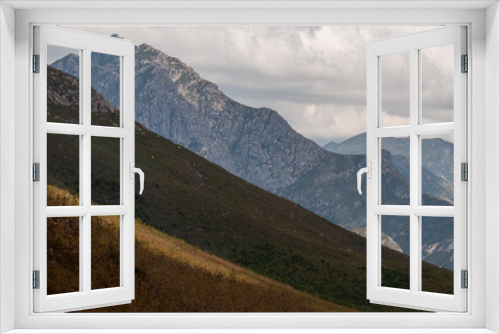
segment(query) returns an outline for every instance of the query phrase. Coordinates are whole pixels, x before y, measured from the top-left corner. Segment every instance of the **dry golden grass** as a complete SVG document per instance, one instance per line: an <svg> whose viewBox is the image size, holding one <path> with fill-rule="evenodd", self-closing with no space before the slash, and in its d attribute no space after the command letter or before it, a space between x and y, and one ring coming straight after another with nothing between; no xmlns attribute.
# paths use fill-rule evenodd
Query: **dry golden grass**
<svg viewBox="0 0 500 334"><path fill-rule="evenodd" d="M287 285L256 273L248 269L243 268L223 259L200 250L197 248L184 242L184 240L172 237L153 228L137 220L136 225L136 242L141 244L141 246L152 252L162 254L169 257L171 261L175 261L196 270L200 270L213 276L231 281L235 283L247 284L258 288L262 291L266 291L270 293L279 295L283 298L288 298L300 300L300 303L310 311L322 311L349 312L354 310L321 300L309 294L298 291Z"/></svg>
<svg viewBox="0 0 500 334"><path fill-rule="evenodd" d="M136 298L129 304L92 310L90 312L349 312L354 310L325 301L249 270L198 249L177 238L171 237L137 220L135 227L136 250ZM77 254L78 250L78 225L70 218L60 218L52 224L51 248L52 259L49 264L49 284L56 293L74 291L77 284L75 278L78 272ZM98 288L115 286L119 265L118 261L116 237L119 230L119 217L92 217L92 258L96 261L92 265L92 286ZM67 203L74 203L74 196L65 191L53 186L48 186L47 193L48 202L52 205L63 205Z"/></svg>

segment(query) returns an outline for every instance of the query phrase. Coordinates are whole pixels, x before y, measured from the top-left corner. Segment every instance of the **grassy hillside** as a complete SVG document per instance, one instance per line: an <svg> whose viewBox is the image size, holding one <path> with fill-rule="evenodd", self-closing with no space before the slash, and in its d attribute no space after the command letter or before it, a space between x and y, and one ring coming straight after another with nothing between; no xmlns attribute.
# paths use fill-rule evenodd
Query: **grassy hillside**
<svg viewBox="0 0 500 334"><path fill-rule="evenodd" d="M171 237L137 220L136 225L135 241L136 247L136 298L129 304L91 310L85 312L257 312L348 312L353 310L317 298L302 292L202 251L186 243L182 240ZM48 273L48 282L49 294L78 291L78 225L70 218L58 218L50 227ZM92 222L92 259L98 260L92 267L92 288L102 288L116 286L119 282L119 264L116 251L120 247L115 243L119 232L119 220L114 217L99 217ZM63 205L69 201L74 201L76 197L54 186L49 186L47 200L50 205Z"/></svg>
<svg viewBox="0 0 500 334"><path fill-rule="evenodd" d="M136 197L136 217L157 229L211 254L329 302L361 311L394 311L394 308L371 304L366 299L366 244L365 239L325 220L296 204L261 189L243 180L188 150L136 124L136 163L146 174L144 195ZM116 196L119 185L116 174L119 151L116 146L105 141L95 141L92 145L92 200L101 204L110 204ZM77 194L78 173L70 172L78 160L74 158L74 148L68 144L68 136L49 136L48 141L49 157L48 179L73 194ZM384 248L384 282L393 282L392 286L404 288L408 286L408 256ZM452 272L424 263L426 274L423 286L433 286L433 291L453 291ZM117 111L110 106L92 117L107 117ZM198 298L201 304L211 299L205 294L193 294L191 298ZM57 96L58 104L65 104L65 96ZM96 93L92 98L102 98Z"/></svg>
<svg viewBox="0 0 500 334"><path fill-rule="evenodd" d="M394 308L370 304L366 299L366 247L364 238L330 223L297 205L254 186L244 181L186 149L171 142L137 125L136 132L136 165L141 167L146 174L145 193L136 197L136 217L158 229L212 254L332 303L363 311L388 311ZM397 252L385 250L389 254L384 256L384 282L393 282L393 286L404 288L408 286L408 257ZM424 286L434 286L434 291L449 291L452 286L451 272L429 265L423 265L428 273ZM108 179L107 173L114 169L110 168L99 168L102 174L93 178L93 187L102 187L92 199L100 203L109 203L108 195L118 185L98 181ZM50 138L52 146L59 148L52 151L52 160L64 165L71 156L64 145L64 137ZM103 143L94 153L100 154L99 161L113 161L117 152ZM67 180L58 182L69 186L76 183L67 172Z"/></svg>

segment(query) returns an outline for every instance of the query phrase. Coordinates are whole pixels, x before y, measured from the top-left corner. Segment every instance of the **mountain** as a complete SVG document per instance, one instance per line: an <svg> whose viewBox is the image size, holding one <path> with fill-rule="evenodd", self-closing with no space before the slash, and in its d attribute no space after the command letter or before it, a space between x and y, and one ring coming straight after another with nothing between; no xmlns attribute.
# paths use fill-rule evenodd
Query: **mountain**
<svg viewBox="0 0 500 334"><path fill-rule="evenodd" d="M315 302L308 308L302 304L303 310L335 306L363 311L386 311L395 309L369 303L366 299L366 246L364 238L333 224L298 205L255 186L230 173L200 156L136 123L136 165L141 167L146 174L144 195L136 197L136 217L155 228L154 234L161 237L165 233L225 261L224 266L228 267L227 261L244 268L249 275L264 276L294 289L328 302L322 306ZM220 290L226 295L234 286L235 292L247 291L221 278L216 280L189 268L174 266L157 254L151 254L140 244L136 247L137 267L136 275L141 291L156 291L151 297L154 307L161 308L157 298L176 291L162 290L172 286L186 292L190 298L200 298L192 305L201 305L194 310L207 310L201 306L205 298L219 298L209 292L224 288L218 283L227 283L228 289ZM78 190L78 159L74 159L75 146L69 136L48 137L49 155L48 181L59 186L48 190L49 201L58 201L67 205L76 201ZM120 181L109 178L113 172L112 163L120 151L98 140L92 148L92 160L107 164L92 176L92 198L96 203L107 204ZM384 278L400 287L406 287L408 280L408 256L384 247ZM439 291L449 291L453 288L452 281L453 273L424 262L424 267L428 272L423 284ZM170 270L176 269L174 277L182 283L190 280L197 285L198 275L210 285L215 284L214 290L208 286L187 290L189 285L160 280L154 286L147 276L170 278ZM55 114L56 108L69 108L71 99L67 94L50 94L49 98L50 112ZM49 76L57 76L58 80L49 81L49 91L56 91L56 86L68 84L71 77L49 67ZM118 110L104 101L100 94L93 94L96 103L107 106L107 110L97 114L101 121ZM249 297L246 302L233 295L230 300L243 308L255 301L257 307L268 304ZM159 243L152 235L146 235L148 247L152 248ZM200 263L209 264L213 260L200 259ZM165 271L158 265L165 262ZM248 286L248 294L255 290ZM173 253L167 250L168 256L173 257ZM238 278L240 270L234 269ZM65 189L62 194L56 189ZM312 297L304 297L307 302ZM181 310L189 309L182 305Z"/></svg>
<svg viewBox="0 0 500 334"><path fill-rule="evenodd" d="M422 189L424 193L431 195L436 198L446 201L453 204L454 190L453 183L450 183L441 177L437 176L429 171L428 169L422 167ZM405 178L409 179L409 159L407 156L399 155L393 155L392 158L392 162L396 168L400 171ZM423 202L424 205L432 205L425 202L425 199Z"/></svg>
<svg viewBox="0 0 500 334"><path fill-rule="evenodd" d="M216 85L204 80L193 70L177 59L144 44L137 47L136 54L136 120L151 130L195 152L250 182L274 192L278 189L291 184L302 170L312 168L322 157L317 154L323 151L313 142L297 133L275 111L265 108L251 108L238 103L225 96ZM116 78L116 66L102 65L117 62L112 56L100 54L96 58L92 71L100 73L94 77ZM107 85L108 81L103 82L92 80L92 86L115 105L119 99L115 85ZM71 68L68 64L73 64L75 55L70 55L55 62L52 66L74 76L78 75L78 67Z"/></svg>
<svg viewBox="0 0 500 334"><path fill-rule="evenodd" d="M366 155L366 133L361 133L345 140L339 143L332 141L324 145L323 148L329 151L340 154L349 155Z"/></svg>
<svg viewBox="0 0 500 334"><path fill-rule="evenodd" d="M422 139L422 163L425 170L444 180L451 185L453 184L454 148L454 144L440 138ZM341 143L331 142L323 146L325 149L338 154L357 155L366 155L366 133L362 133L347 139ZM384 149L390 151L393 156L398 156L409 157L409 138L386 138L383 143Z"/></svg>
<svg viewBox="0 0 500 334"><path fill-rule="evenodd" d="M393 250L403 253L403 251L397 242L396 242L389 236L384 233L382 233L382 246L386 247ZM358 228L351 231L353 232L365 238L366 238L367 234L367 229L365 228Z"/></svg>
<svg viewBox="0 0 500 334"><path fill-rule="evenodd" d="M356 172L366 164L364 155L343 155L329 152L293 130L277 112L267 108L252 108L241 104L229 98L214 84L203 79L191 68L178 59L170 56L145 44L136 47L136 120L150 130L196 153L248 182L292 201L330 221L349 230L366 227L366 197L356 192ZM391 155L384 155L384 189L383 198L387 203L404 204L408 202L408 181L393 164ZM92 86L109 101L118 101L115 86L95 82L94 77L116 77L115 67L108 64L117 62L113 56L100 55L92 70L99 74L92 77ZM409 248L408 238L403 237L397 224L388 224L385 231L407 252ZM65 69L69 74L78 75L78 68L67 66L73 62L71 54L53 63L54 68ZM432 205L446 205L446 201L426 195Z"/></svg>

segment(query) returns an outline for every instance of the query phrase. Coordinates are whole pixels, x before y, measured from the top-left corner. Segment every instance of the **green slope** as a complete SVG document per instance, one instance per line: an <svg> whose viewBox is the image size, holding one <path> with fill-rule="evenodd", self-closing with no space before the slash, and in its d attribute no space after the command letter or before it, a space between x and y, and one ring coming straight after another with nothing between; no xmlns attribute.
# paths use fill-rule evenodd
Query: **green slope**
<svg viewBox="0 0 500 334"><path fill-rule="evenodd" d="M180 239L176 239L138 221L135 227L136 268L135 299L129 304L84 311L88 312L275 312L349 312L353 310L320 299L263 276L197 249ZM78 291L79 228L77 221L72 218L54 218L48 225L49 232L48 247L48 294ZM92 259L100 259L92 267L92 287L111 287L119 284L117 250L119 246L119 219L115 217L99 217L92 220ZM49 186L47 196L49 205L63 205L77 200L74 196L54 186Z"/></svg>
<svg viewBox="0 0 500 334"><path fill-rule="evenodd" d="M330 302L362 311L388 311L397 309L371 304L366 300L366 248L365 239L353 233L336 226L295 204L252 185L190 151L167 140L137 124L136 129L136 163L146 174L144 195L136 197L136 217L162 231L210 253ZM92 194L93 201L104 204L108 203L118 184L109 181L117 166L105 165L116 158L118 151L111 145L106 145L100 142L93 148L92 159L103 162L100 174L93 177L93 187L101 189ZM408 256L384 248L384 259L389 259L384 264L384 281L394 281L396 287L406 287L408 280ZM452 286L452 273L424 263L424 269L430 273L423 284L435 286L438 291L449 291ZM60 148L51 151L51 159L63 166L74 163L63 138L51 138L51 146ZM72 173L64 173L64 179L58 176L49 176L70 188L77 183ZM427 281L428 277L439 277L439 280Z"/></svg>

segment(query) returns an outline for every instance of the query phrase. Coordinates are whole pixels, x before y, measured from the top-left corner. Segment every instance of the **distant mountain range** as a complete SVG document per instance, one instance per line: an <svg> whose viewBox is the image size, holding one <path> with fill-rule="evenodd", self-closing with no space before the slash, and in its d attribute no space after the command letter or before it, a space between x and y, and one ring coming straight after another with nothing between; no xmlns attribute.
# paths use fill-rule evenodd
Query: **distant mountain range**
<svg viewBox="0 0 500 334"><path fill-rule="evenodd" d="M437 198L445 200L453 203L454 163L454 144L440 138L422 139L422 163L423 191ZM408 179L409 177L409 138L384 138L382 144L382 148L390 152L392 156L392 160L394 164L403 175ZM366 155L366 133L362 133L347 139L341 143L331 142L323 146L327 150L336 153L348 155Z"/></svg>
<svg viewBox="0 0 500 334"><path fill-rule="evenodd" d="M154 228L138 225L136 231L136 299L122 310L147 312L200 311L347 311L351 307L356 310L387 311L394 308L371 304L366 299L366 243L361 237L329 222L296 204L270 193L243 180L185 148L168 140L136 123L136 163L146 174L144 195L136 196L136 217ZM50 135L48 139L48 205L71 205L78 202L79 175L78 170L78 159L73 159L79 145L76 136ZM68 273L63 275L49 275L49 287L59 293L78 290L78 250L74 241L78 236L78 223L64 217L49 225L50 273ZM48 67L48 115L59 122L74 122L73 114L79 110L74 98L79 83L75 78L61 71ZM109 161L115 161L120 151L102 141L92 144L93 168L94 161L105 165L92 172L92 200L106 206L119 186L119 179L110 177L116 170ZM92 229L93 237L99 238L100 244L108 246L96 250L97 257L101 259L116 255L116 240L112 221L115 217L99 217L101 224ZM384 252L392 259L383 263L387 280L408 282L407 266L408 256L384 248ZM98 94L92 94L92 103L103 106L94 119L107 125L120 111ZM428 284L448 290L452 287L451 272L426 264L430 271L445 278L443 282L430 277ZM104 271L101 265L95 278L102 282L116 282L116 270ZM267 284L255 286L244 286L249 277ZM172 237L179 238L172 247L166 244L172 242ZM195 268L185 265L194 262ZM270 284L276 287L269 291Z"/></svg>
<svg viewBox="0 0 500 334"><path fill-rule="evenodd" d="M356 172L366 164L364 155L347 155L330 152L296 132L276 111L266 108L252 108L241 104L229 98L214 84L203 79L191 68L178 59L170 56L146 44L136 46L136 120L150 130L185 147L234 174L262 188L292 201L336 224L350 230L366 227L366 197L356 192ZM119 100L115 84L109 80L116 80L116 58L100 54L92 66L92 85L107 100L116 106ZM391 154L384 154L384 187L383 200L395 204L404 204L408 202L409 182L397 166ZM409 250L408 241L398 224L386 224L384 232L398 243L406 254ZM75 66L74 55L69 55L55 62L53 66L77 77L79 67ZM434 205L447 205L446 196L434 196L425 194L425 200ZM434 192L446 194L445 189ZM100 82L94 78L108 78Z"/></svg>
<svg viewBox="0 0 500 334"><path fill-rule="evenodd" d="M185 148L153 132L136 122L136 163L146 174L144 195L136 196L136 217L154 228L136 224L136 299L129 305L103 309L109 311L162 312L267 311L395 311L393 307L371 304L366 300L366 241L359 236L331 223L298 205L251 184ZM73 158L78 148L78 137L57 135L48 138L48 205L68 205L77 201L79 183L78 160ZM53 288L78 285L78 248L73 240L78 239L78 225L63 218L49 227L56 229L49 240L51 273L67 272L66 276L50 275L49 282ZM109 177L117 170L113 164L120 152L102 140L92 144L92 162L104 163L104 167L92 171L92 200L103 205L107 204L121 181ZM74 112L78 112L72 93L78 81L64 72L48 67L48 114L60 122L72 121ZM383 275L385 280L400 288L408 285L408 256L384 247ZM99 238L100 248L96 248L96 258L101 259L116 256L115 248L108 245L109 240L116 247L117 220L113 217L100 217L98 226L92 228L92 237ZM434 291L451 292L453 288L452 272L423 262L426 274L422 283ZM101 124L112 125L120 111L94 91L91 104L102 106L92 117ZM91 279L116 281L116 270L106 271L107 266L97 266L100 272Z"/></svg>

